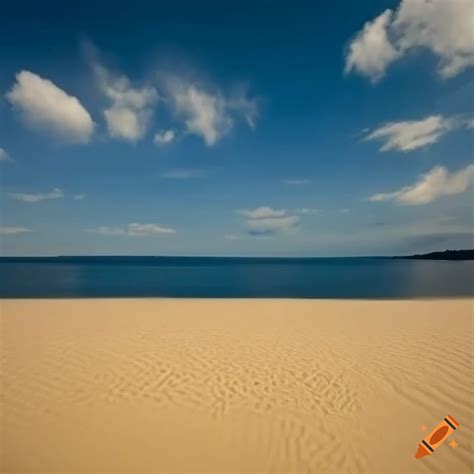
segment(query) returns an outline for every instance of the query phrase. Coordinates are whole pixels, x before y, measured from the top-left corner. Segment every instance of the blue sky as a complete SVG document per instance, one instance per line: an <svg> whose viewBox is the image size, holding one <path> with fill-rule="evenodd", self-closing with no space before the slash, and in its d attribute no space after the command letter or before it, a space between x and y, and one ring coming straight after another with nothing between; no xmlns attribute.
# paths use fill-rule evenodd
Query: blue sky
<svg viewBox="0 0 474 474"><path fill-rule="evenodd" d="M4 21L0 29L0 96L1 250L3 255L61 255L65 254L327 256L401 254L472 246L474 165L473 160L474 37L472 33L472 1L417 0L338 1L334 2L216 2L83 2L79 5L25 2L3 6Z"/></svg>

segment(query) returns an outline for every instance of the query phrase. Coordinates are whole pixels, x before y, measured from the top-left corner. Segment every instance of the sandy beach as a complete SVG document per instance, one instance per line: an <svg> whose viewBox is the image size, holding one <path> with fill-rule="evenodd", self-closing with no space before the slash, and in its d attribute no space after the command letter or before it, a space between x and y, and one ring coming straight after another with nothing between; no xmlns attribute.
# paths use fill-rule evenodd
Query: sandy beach
<svg viewBox="0 0 474 474"><path fill-rule="evenodd" d="M242 300L100 299L96 300L2 300L1 305L1 467L2 472L198 472L427 473L466 473L474 471L473 299L458 299L416 301ZM414 457L419 441L449 413L461 424L458 430L434 453L417 461ZM459 445L454 449L447 444L454 439Z"/></svg>

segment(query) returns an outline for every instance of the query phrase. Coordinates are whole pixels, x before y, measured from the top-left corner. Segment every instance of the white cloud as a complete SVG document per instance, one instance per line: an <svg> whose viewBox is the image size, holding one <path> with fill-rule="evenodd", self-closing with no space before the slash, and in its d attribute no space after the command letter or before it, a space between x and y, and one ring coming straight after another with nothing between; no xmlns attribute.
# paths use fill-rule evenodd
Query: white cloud
<svg viewBox="0 0 474 474"><path fill-rule="evenodd" d="M67 142L76 143L89 143L94 129L94 122L89 114L76 97L69 95L50 81L28 71L22 71L16 75L16 82L12 88L6 95L7 100L20 112L25 122L30 126L35 129L47 132Z"/></svg>
<svg viewBox="0 0 474 474"><path fill-rule="evenodd" d="M395 13L388 10L371 22L366 23L363 30L357 35L350 45L346 59L346 73L353 70L375 82L383 76L389 64L416 48L423 48L430 51L439 58L438 71L443 78L453 77L474 64L474 2L470 0L402 0Z"/></svg>
<svg viewBox="0 0 474 474"><path fill-rule="evenodd" d="M64 197L64 194L62 190L58 188L54 188L51 192L45 193L9 193L9 196L13 199L21 201L28 203L34 203L46 200L59 199Z"/></svg>
<svg viewBox="0 0 474 474"><path fill-rule="evenodd" d="M404 187L396 192L375 194L369 198L372 201L394 201L400 205L421 205L430 203L443 196L447 196L460 194L466 191L474 181L474 165L468 165L467 167L455 172L449 172L445 167L439 166L435 167L427 173L421 176L417 182L413 185Z"/></svg>
<svg viewBox="0 0 474 474"><path fill-rule="evenodd" d="M299 218L296 216L287 215L287 216L271 218L259 219L252 219L247 221L247 225L250 233L254 235L262 235L273 234L280 231L285 231L293 228L297 226L299 222Z"/></svg>
<svg viewBox="0 0 474 474"><path fill-rule="evenodd" d="M127 229L128 235L133 236L146 236L160 234L172 234L176 233L175 229L174 229L153 224L148 224L130 223Z"/></svg>
<svg viewBox="0 0 474 474"><path fill-rule="evenodd" d="M169 144L174 141L176 135L174 130L170 129L168 130L162 130L156 133L154 139L154 143L157 145L165 145Z"/></svg>
<svg viewBox="0 0 474 474"><path fill-rule="evenodd" d="M282 182L287 185L296 186L300 186L307 185L311 183L311 180L307 179L283 179Z"/></svg>
<svg viewBox="0 0 474 474"><path fill-rule="evenodd" d="M153 113L153 109L158 99L158 95L155 88L146 85L141 88L136 88L132 87L129 79L124 75L114 75L96 60L94 48L89 44L89 59L99 87L103 94L108 98L111 103L110 107L105 109L104 114L109 134L111 137L132 142L136 142L144 136L148 128Z"/></svg>
<svg viewBox="0 0 474 474"><path fill-rule="evenodd" d="M363 30L359 32L350 45L346 58L346 62L345 69L346 73L350 72L354 70L361 74L369 77L374 83L382 78L388 65L400 55L392 45L388 37L387 30L392 18L392 10L387 10L372 21L367 22L364 26Z"/></svg>
<svg viewBox="0 0 474 474"><path fill-rule="evenodd" d="M10 156L7 151L2 148L0 148L0 161L9 161L11 159Z"/></svg>
<svg viewBox="0 0 474 474"><path fill-rule="evenodd" d="M125 228L121 227L115 227L101 226L95 229L89 229L86 231L106 236L121 236L144 237L165 234L172 234L176 233L175 229L154 224L148 223L130 223Z"/></svg>
<svg viewBox="0 0 474 474"><path fill-rule="evenodd" d="M236 116L243 115L250 127L254 128L257 115L257 103L241 94L236 96L226 97L219 91L213 92L207 91L200 85L188 83L176 78L168 82L169 94L176 114L183 117L187 131L203 138L208 147L214 145L233 128Z"/></svg>
<svg viewBox="0 0 474 474"><path fill-rule="evenodd" d="M125 228L116 227L100 226L100 227L93 229L87 229L86 231L88 232L106 236L116 236L127 235L127 232Z"/></svg>
<svg viewBox="0 0 474 474"><path fill-rule="evenodd" d="M250 128L255 129L257 120L259 115L257 101L248 97L245 89L241 89L235 91L233 95L226 99L226 106L228 110L234 113L242 115Z"/></svg>
<svg viewBox="0 0 474 474"><path fill-rule="evenodd" d="M172 170L169 170L162 173L160 175L161 178L167 179L184 180L201 178L205 177L205 173L203 170L195 169L176 169Z"/></svg>
<svg viewBox="0 0 474 474"><path fill-rule="evenodd" d="M174 100L177 111L185 116L185 124L189 132L201 136L205 141L208 146L212 146L224 135L232 128L233 123L232 118L226 113L224 98L218 95L215 96L198 89L194 86L187 86L187 87L176 89L174 93Z"/></svg>
<svg viewBox="0 0 474 474"><path fill-rule="evenodd" d="M304 215L319 215L333 213L339 213L343 214L348 213L351 211L349 209L345 208L329 210L327 209L325 210L317 208L298 208L293 211L297 214Z"/></svg>
<svg viewBox="0 0 474 474"><path fill-rule="evenodd" d="M412 48L421 47L427 48L440 58L438 67L440 75L445 78L453 77L463 70L474 65L474 2L470 0L403 0L399 8L393 27L400 37L398 41L399 47L403 52Z"/></svg>
<svg viewBox="0 0 474 474"><path fill-rule="evenodd" d="M385 142L379 151L397 150L406 152L435 143L439 140L440 137L455 127L455 122L451 119L445 119L440 115L434 115L421 120L416 120L396 122L390 122L376 129L366 136L363 140L382 140Z"/></svg>
<svg viewBox="0 0 474 474"><path fill-rule="evenodd" d="M72 199L77 201L78 200L83 200L85 198L85 194L77 194L72 197Z"/></svg>
<svg viewBox="0 0 474 474"><path fill-rule="evenodd" d="M27 233L31 233L33 231L29 229L24 227L3 226L0 226L0 235L15 235Z"/></svg>
<svg viewBox="0 0 474 474"><path fill-rule="evenodd" d="M249 219L258 219L271 218L282 217L286 215L286 210L275 210L270 207L266 206L262 206L251 210L239 210L238 212L245 217Z"/></svg>
<svg viewBox="0 0 474 474"><path fill-rule="evenodd" d="M288 214L286 210L275 210L267 206L262 206L251 210L239 210L238 213L245 217L248 230L249 233L253 235L267 235L274 234L280 231L285 231L296 227L299 223L299 216Z"/></svg>

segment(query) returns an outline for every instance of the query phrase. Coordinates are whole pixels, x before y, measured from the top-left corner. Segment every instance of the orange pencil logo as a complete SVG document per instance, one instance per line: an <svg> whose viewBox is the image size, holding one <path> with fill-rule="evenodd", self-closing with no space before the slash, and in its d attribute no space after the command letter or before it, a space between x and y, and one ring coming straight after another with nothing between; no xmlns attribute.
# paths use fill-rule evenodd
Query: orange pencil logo
<svg viewBox="0 0 474 474"><path fill-rule="evenodd" d="M435 427L433 431L420 442L418 449L415 456L417 460L418 459L424 456L429 455L439 446L459 427L459 423L452 417L448 415Z"/></svg>

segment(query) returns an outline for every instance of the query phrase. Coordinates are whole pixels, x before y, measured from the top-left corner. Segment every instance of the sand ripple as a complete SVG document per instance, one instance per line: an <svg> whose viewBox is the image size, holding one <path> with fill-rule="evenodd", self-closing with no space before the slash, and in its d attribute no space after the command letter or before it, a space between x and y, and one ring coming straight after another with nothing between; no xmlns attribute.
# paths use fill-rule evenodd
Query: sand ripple
<svg viewBox="0 0 474 474"><path fill-rule="evenodd" d="M2 343L0 372L2 383L2 472L312 472L377 472L474 472L473 312L471 300L415 301L237 301L109 300L15 301L2 301ZM462 427L453 436L460 446L456 451L444 445L434 455L415 462L414 453L423 435L420 425L434 426L448 413L460 421Z"/></svg>

